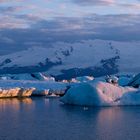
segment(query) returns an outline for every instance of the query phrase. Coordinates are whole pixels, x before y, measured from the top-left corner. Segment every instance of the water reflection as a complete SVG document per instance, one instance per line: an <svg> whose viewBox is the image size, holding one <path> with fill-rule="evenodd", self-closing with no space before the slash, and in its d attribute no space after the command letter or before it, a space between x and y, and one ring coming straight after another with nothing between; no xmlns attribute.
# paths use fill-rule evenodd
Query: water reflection
<svg viewBox="0 0 140 140"><path fill-rule="evenodd" d="M131 138L137 139L140 135L138 132L139 132L140 128L137 124L140 123L140 106L134 107L91 107L85 110L84 107L70 106L61 105L61 107L68 121L68 119L69 119L73 125L69 125L69 129L71 129L74 133L75 130L78 134L80 138L81 136L83 140L86 139L98 139L102 140L107 139L111 139L115 140L127 138L125 139L133 139Z"/></svg>
<svg viewBox="0 0 140 140"><path fill-rule="evenodd" d="M123 112L121 107L104 107L106 108L101 108L99 112L97 118L98 116L98 120L99 124L101 124L105 122L111 122L109 123L116 121L116 120L121 118L122 116L123 118Z"/></svg>
<svg viewBox="0 0 140 140"><path fill-rule="evenodd" d="M85 123L93 124L91 123L95 122L96 127L100 127L104 125L110 125L110 126L114 123L118 121L116 120L122 120L126 114L125 115L124 108L122 107L89 107L85 109L85 107L74 106L61 104L62 105L60 105L62 109L66 116L71 116L71 114L75 115L76 116L83 121L85 118L87 122Z"/></svg>
<svg viewBox="0 0 140 140"><path fill-rule="evenodd" d="M6 109L10 107L12 109L16 111L18 111L20 109L21 105L21 104L25 104L29 105L33 103L32 99L30 98L7 98L3 99L0 99L0 111Z"/></svg>
<svg viewBox="0 0 140 140"><path fill-rule="evenodd" d="M136 139L140 137L140 132L139 134L140 127L139 122L140 124L140 107L108 107L104 108L98 107L86 107L70 106L60 103L58 99L36 98L29 98L19 99L13 98L15 99L0 99L0 140L3 139L7 140L16 139L24 140L26 139L35 140L39 140L43 139L52 140L56 139L57 140L87 140L85 139L91 140L95 139L104 140L104 139L111 140L132 139Z"/></svg>

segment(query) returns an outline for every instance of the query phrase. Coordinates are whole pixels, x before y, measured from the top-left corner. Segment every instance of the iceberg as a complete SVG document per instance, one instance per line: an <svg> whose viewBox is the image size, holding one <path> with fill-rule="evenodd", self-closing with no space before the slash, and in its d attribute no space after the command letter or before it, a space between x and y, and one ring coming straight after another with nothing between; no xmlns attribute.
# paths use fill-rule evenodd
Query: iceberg
<svg viewBox="0 0 140 140"><path fill-rule="evenodd" d="M39 90L41 89L37 89L33 91L32 95L35 96L45 96L49 94L49 89L45 89Z"/></svg>
<svg viewBox="0 0 140 140"><path fill-rule="evenodd" d="M0 98L4 98L15 97L27 97L31 96L32 92L36 89L34 88L26 88L28 89L22 88L17 87L15 88L0 88Z"/></svg>
<svg viewBox="0 0 140 140"><path fill-rule="evenodd" d="M17 97L18 95L23 96L31 96L29 95L38 96L49 96L53 94L57 96L62 96L64 94L68 84L67 83L63 83L52 81L38 81L22 80L0 80L0 97Z"/></svg>
<svg viewBox="0 0 140 140"><path fill-rule="evenodd" d="M65 104L77 105L86 106L110 106L129 105L140 105L140 89L138 89L130 87L123 87L114 85L106 82L98 81L94 81L92 82L86 83L82 83L72 86L63 97L59 98L61 99L59 100Z"/></svg>
<svg viewBox="0 0 140 140"><path fill-rule="evenodd" d="M47 76L46 74L39 72L37 73L27 73L13 74L6 74L0 75L0 80L26 80L41 81L48 81L52 82L55 81L55 78L50 76Z"/></svg>
<svg viewBox="0 0 140 140"><path fill-rule="evenodd" d="M92 76L84 76L80 77L72 78L71 81L72 83L76 83L87 82L94 80L94 77Z"/></svg>
<svg viewBox="0 0 140 140"><path fill-rule="evenodd" d="M118 84L121 86L127 86L129 83L131 79L131 78L124 76L122 77L120 77L118 81Z"/></svg>
<svg viewBox="0 0 140 140"><path fill-rule="evenodd" d="M140 73L138 74L131 79L128 84L128 86L139 87L140 85Z"/></svg>

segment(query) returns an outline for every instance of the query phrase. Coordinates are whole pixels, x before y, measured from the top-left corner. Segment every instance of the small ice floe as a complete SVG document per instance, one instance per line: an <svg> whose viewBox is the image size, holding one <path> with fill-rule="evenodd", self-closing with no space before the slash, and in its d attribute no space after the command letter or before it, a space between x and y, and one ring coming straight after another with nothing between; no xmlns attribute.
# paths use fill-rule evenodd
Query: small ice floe
<svg viewBox="0 0 140 140"><path fill-rule="evenodd" d="M117 86L118 84L118 82L119 78L115 76L106 76L105 80L107 80L105 81L109 83Z"/></svg>
<svg viewBox="0 0 140 140"><path fill-rule="evenodd" d="M34 90L34 91L32 95L33 96L44 96L48 98L53 97L59 97L64 95L66 91L66 89L43 89L41 90L38 89Z"/></svg>
<svg viewBox="0 0 140 140"><path fill-rule="evenodd" d="M138 74L131 79L128 84L128 86L133 86L131 87L139 88L140 86L140 73Z"/></svg>
<svg viewBox="0 0 140 140"><path fill-rule="evenodd" d="M77 83L88 82L94 80L94 77L92 76L80 76L82 77L77 77L67 80L65 79L60 82L64 83Z"/></svg>
<svg viewBox="0 0 140 140"><path fill-rule="evenodd" d="M32 95L35 96L44 96L49 98L50 97L59 97L64 95L64 90L56 90L52 89L54 90L50 89L44 89L42 90L36 89L33 93Z"/></svg>
<svg viewBox="0 0 140 140"><path fill-rule="evenodd" d="M49 94L49 89L45 89L41 90L42 89L37 89L33 91L32 96L45 96Z"/></svg>
<svg viewBox="0 0 140 140"><path fill-rule="evenodd" d="M53 93L51 94L49 94L44 97L48 98L56 98L60 97L60 96Z"/></svg>
<svg viewBox="0 0 140 140"><path fill-rule="evenodd" d="M57 89L53 90L55 89L50 89L48 93L49 94L46 94L47 99L48 98L53 97L61 97L65 95L66 93L70 88L70 86L66 86L66 88L64 89L59 89L55 90Z"/></svg>
<svg viewBox="0 0 140 140"><path fill-rule="evenodd" d="M45 96L48 97L59 97L64 96L66 90L65 89L57 90L51 90L53 89L49 90L49 93Z"/></svg>
<svg viewBox="0 0 140 140"><path fill-rule="evenodd" d="M71 81L73 83L77 83L86 82L94 80L94 77L92 76L84 76L80 77L72 78Z"/></svg>
<svg viewBox="0 0 140 140"><path fill-rule="evenodd" d="M123 77L119 77L118 84L121 86L127 86L129 83L131 79L130 77L122 76Z"/></svg>
<svg viewBox="0 0 140 140"><path fill-rule="evenodd" d="M83 110L86 111L90 108L87 107L83 107Z"/></svg>
<svg viewBox="0 0 140 140"><path fill-rule="evenodd" d="M0 98L4 98L15 97L27 97L31 96L32 92L36 89L34 88L30 88L24 89L26 88L21 88L15 87L17 88L0 88Z"/></svg>

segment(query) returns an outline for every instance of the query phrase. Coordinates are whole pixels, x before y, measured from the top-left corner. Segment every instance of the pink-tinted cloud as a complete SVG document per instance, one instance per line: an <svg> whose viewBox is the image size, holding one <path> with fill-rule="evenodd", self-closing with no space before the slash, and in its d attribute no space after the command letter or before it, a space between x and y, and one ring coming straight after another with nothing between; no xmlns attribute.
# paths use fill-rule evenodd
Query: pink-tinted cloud
<svg viewBox="0 0 140 140"><path fill-rule="evenodd" d="M116 3L115 2L115 0L73 0L73 2L74 2L81 5L91 5L89 4L96 5L108 5Z"/></svg>

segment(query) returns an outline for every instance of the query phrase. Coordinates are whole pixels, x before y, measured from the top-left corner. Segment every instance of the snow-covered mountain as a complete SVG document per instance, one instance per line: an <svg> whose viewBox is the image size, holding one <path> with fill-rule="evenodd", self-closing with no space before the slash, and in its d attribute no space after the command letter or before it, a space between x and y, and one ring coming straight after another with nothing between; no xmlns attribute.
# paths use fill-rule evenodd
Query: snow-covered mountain
<svg viewBox="0 0 140 140"><path fill-rule="evenodd" d="M95 40L84 40L80 42L71 43L59 42L52 44L52 46L46 48L44 47L33 47L26 50L2 56L0 56L0 74L13 73L23 73L42 72L46 72L46 73L54 76L59 79L67 78L68 79L72 77L87 75L91 75L98 76L120 72L139 72L140 68L139 59L140 61L140 42L119 42L115 41Z"/></svg>

